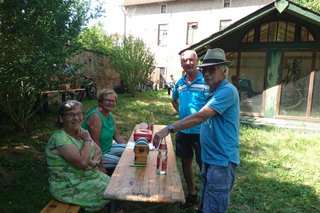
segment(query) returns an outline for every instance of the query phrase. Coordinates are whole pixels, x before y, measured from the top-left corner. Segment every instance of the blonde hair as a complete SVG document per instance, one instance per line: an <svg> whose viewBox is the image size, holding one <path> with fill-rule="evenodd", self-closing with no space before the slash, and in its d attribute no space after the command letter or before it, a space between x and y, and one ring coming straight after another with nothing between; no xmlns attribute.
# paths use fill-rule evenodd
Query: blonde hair
<svg viewBox="0 0 320 213"><path fill-rule="evenodd" d="M117 99L117 95L115 91L112 89L103 89L99 92L98 97L98 102L103 102L104 98L104 96L111 94L114 94L116 99Z"/></svg>
<svg viewBox="0 0 320 213"><path fill-rule="evenodd" d="M184 54L188 53L194 55L194 58L197 62L198 58L197 53L193 50L186 50L180 54L180 58L182 59L184 55Z"/></svg>

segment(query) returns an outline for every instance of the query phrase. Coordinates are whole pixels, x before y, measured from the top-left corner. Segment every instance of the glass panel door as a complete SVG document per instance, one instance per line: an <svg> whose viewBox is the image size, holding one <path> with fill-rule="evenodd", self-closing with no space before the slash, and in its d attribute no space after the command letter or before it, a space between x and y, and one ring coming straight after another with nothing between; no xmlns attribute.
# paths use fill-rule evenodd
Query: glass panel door
<svg viewBox="0 0 320 213"><path fill-rule="evenodd" d="M266 52L241 52L240 70L238 86L240 93L240 108L242 112L258 113L262 113L262 102L264 86L264 79L266 67Z"/></svg>
<svg viewBox="0 0 320 213"><path fill-rule="evenodd" d="M312 104L311 117L316 118L320 118L320 99L319 94L320 96L320 52L317 52L316 62L315 71L315 76L313 92Z"/></svg>
<svg viewBox="0 0 320 213"><path fill-rule="evenodd" d="M281 92L280 97L280 103L279 114L287 116L295 116L306 117L309 83L311 69L312 59L312 52L285 52L283 57L282 68Z"/></svg>

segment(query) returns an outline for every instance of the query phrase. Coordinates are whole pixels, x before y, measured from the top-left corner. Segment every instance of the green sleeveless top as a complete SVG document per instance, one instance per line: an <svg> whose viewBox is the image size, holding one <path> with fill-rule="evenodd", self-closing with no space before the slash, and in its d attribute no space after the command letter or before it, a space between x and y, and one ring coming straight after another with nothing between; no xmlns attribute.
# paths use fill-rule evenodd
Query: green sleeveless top
<svg viewBox="0 0 320 213"><path fill-rule="evenodd" d="M100 115L101 120L102 124L100 138L100 147L102 151L102 154L105 154L109 152L111 148L114 134L115 133L114 126L114 120L111 114L112 113L108 113L108 119L106 119L104 115L96 108L93 109L93 110L89 112L82 124L82 128L86 129L87 130L89 129L87 123L88 118L94 113L96 113Z"/></svg>

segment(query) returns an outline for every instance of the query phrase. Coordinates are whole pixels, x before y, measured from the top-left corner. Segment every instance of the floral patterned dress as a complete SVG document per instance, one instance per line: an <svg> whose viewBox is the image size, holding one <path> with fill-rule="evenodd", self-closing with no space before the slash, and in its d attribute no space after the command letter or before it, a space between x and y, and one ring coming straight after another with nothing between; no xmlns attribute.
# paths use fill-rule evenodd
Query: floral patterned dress
<svg viewBox="0 0 320 213"><path fill-rule="evenodd" d="M51 152L51 150L60 146L68 144L73 144L81 150L83 140L77 140L66 133L62 130L59 130L54 132L47 144L45 149L47 164L48 164L49 178L50 191L54 198L63 202L79 205L87 211L96 211L103 208L109 201L103 198L103 193L109 181L110 177L99 171L98 166L90 170L82 170L75 167L67 162L60 156ZM91 150L91 158L94 153L94 146L92 143Z"/></svg>

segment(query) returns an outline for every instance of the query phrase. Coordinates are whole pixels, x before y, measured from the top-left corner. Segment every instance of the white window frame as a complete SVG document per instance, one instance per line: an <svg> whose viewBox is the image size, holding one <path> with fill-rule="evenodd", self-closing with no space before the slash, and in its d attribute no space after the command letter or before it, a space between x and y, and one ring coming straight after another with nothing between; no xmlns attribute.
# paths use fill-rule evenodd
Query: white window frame
<svg viewBox="0 0 320 213"><path fill-rule="evenodd" d="M186 45L189 45L194 43L196 38L196 34L198 27L198 22L188 22L187 25L187 30L186 41Z"/></svg>
<svg viewBox="0 0 320 213"><path fill-rule="evenodd" d="M219 30L223 30L224 29L230 25L232 21L231 19L222 19L224 20L220 20L219 29Z"/></svg>
<svg viewBox="0 0 320 213"><path fill-rule="evenodd" d="M223 0L223 7L226 8L231 7L231 0Z"/></svg>
<svg viewBox="0 0 320 213"><path fill-rule="evenodd" d="M168 24L159 24L158 27L158 43L157 41L158 46L167 46L167 38L168 28Z"/></svg>
<svg viewBox="0 0 320 213"><path fill-rule="evenodd" d="M167 13L167 4L161 4L160 7L160 13Z"/></svg>

